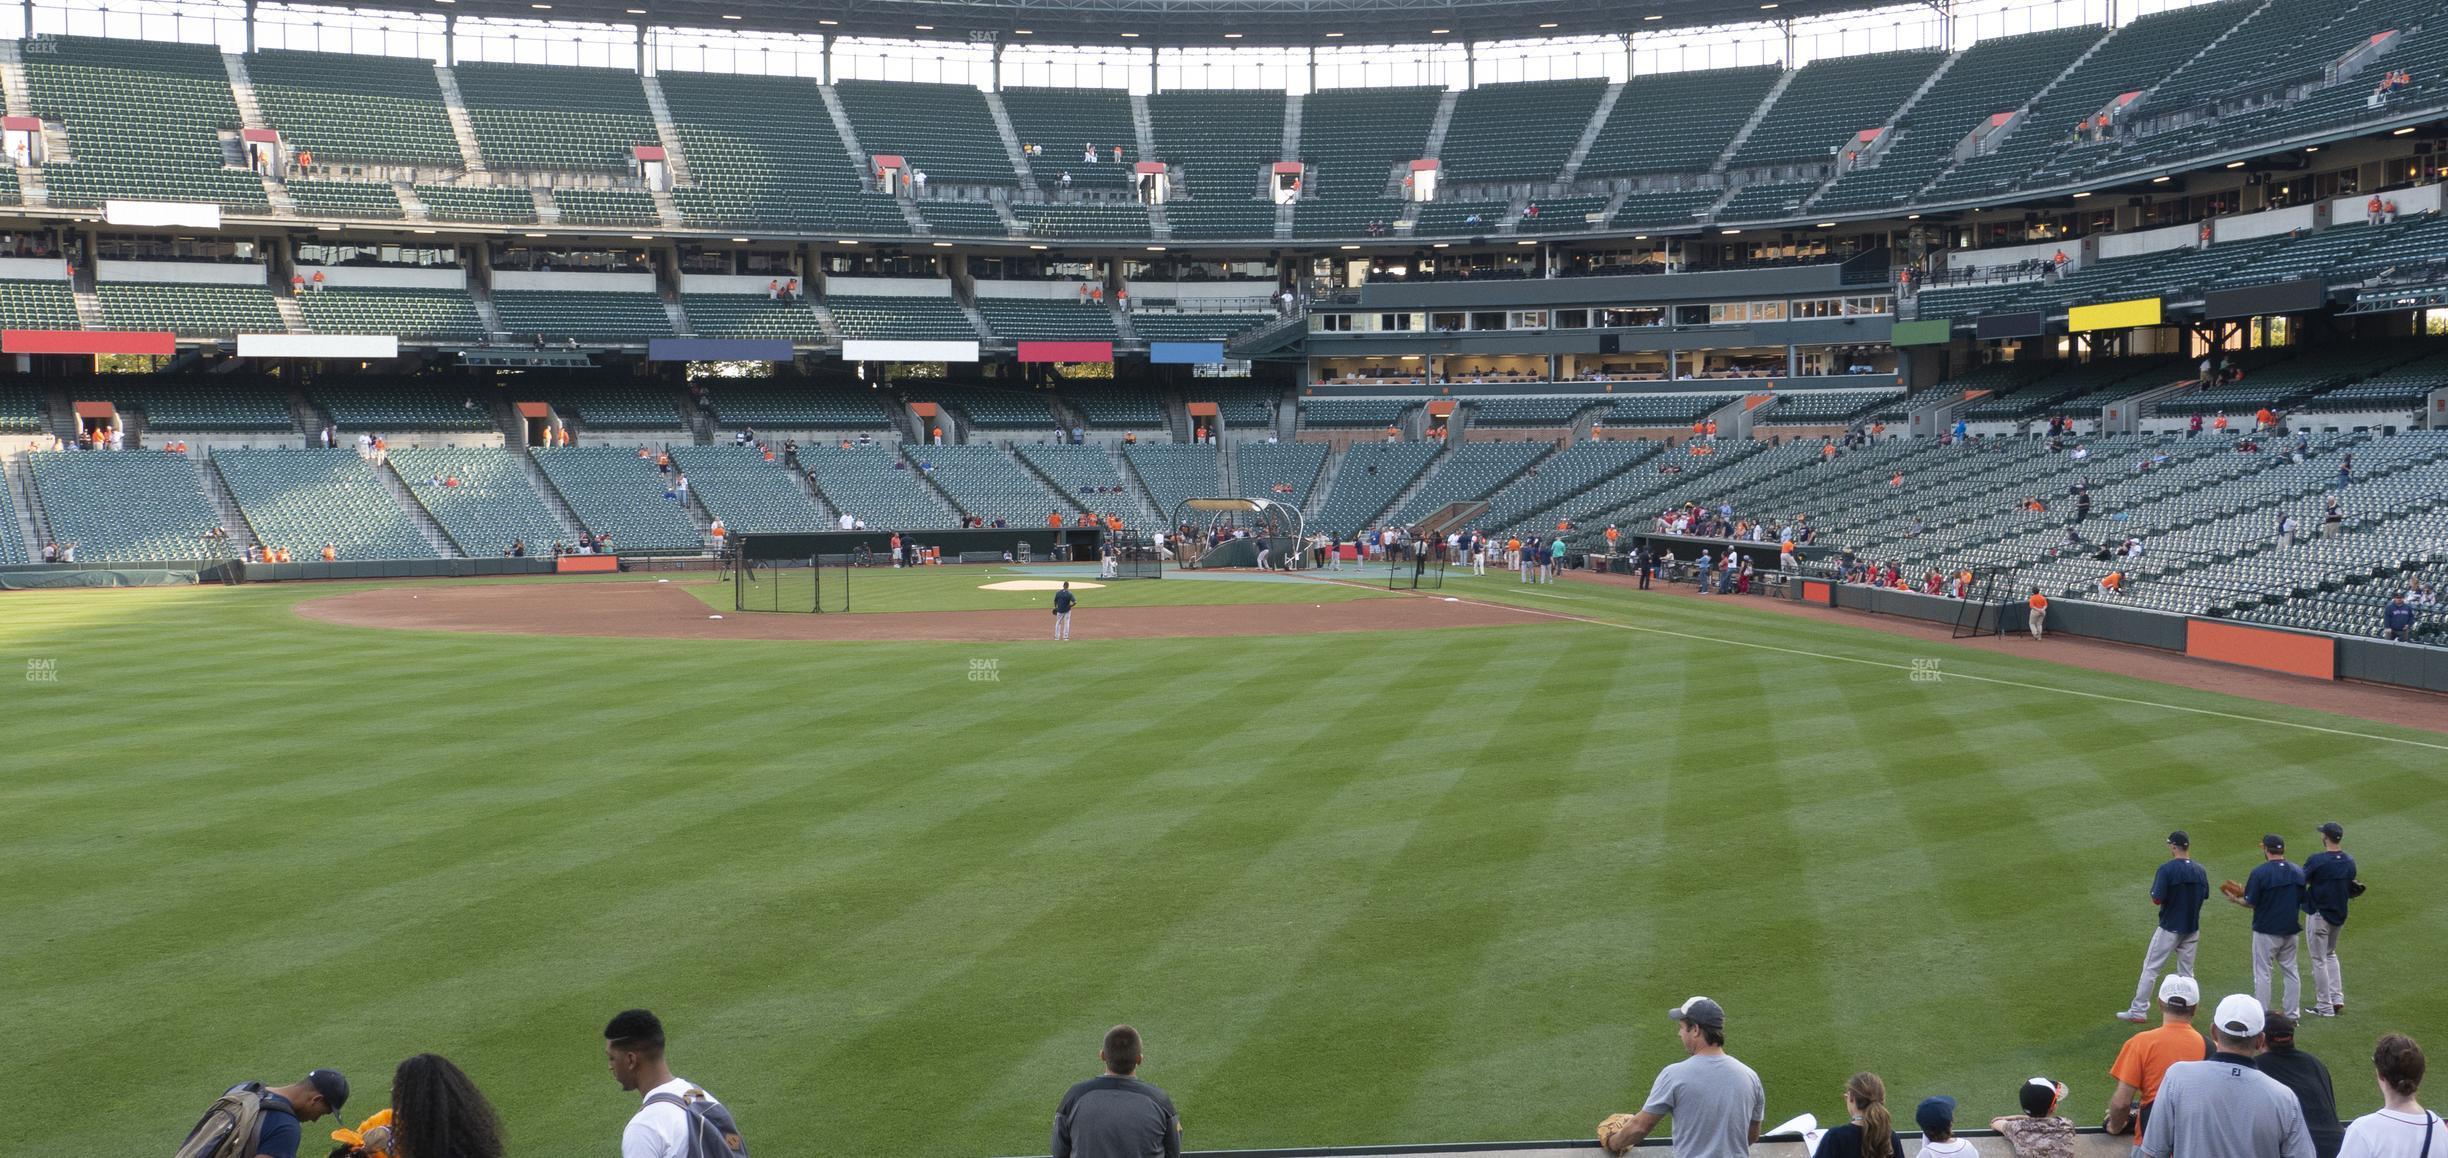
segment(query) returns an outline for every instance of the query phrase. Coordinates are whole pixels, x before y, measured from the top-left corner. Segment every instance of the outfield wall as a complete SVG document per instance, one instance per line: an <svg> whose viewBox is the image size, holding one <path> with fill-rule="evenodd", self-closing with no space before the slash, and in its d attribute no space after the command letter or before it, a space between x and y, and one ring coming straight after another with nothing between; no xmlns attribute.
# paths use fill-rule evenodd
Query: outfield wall
<svg viewBox="0 0 2448 1158"><path fill-rule="evenodd" d="M1186 1157L1205 1158L1483 1158L1492 1154L1509 1158L1594 1158L1605 1153L1594 1139L1540 1141L1186 1151ZM2131 1135L2112 1138L2093 1126L2079 1130L2072 1158L2131 1158L2134 1140ZM1810 1151L1801 1137L1786 1135L1761 1140L1750 1149L1750 1158L1810 1158ZM1974 1143L1979 1158L2017 1158L2010 1144L2000 1135L1985 1129L1965 1131L1958 1136ZM1671 1149L1670 1138L1656 1137L1645 1141L1634 1153L1661 1154ZM1919 1149L1922 1133L1898 1131L1908 1155Z"/></svg>

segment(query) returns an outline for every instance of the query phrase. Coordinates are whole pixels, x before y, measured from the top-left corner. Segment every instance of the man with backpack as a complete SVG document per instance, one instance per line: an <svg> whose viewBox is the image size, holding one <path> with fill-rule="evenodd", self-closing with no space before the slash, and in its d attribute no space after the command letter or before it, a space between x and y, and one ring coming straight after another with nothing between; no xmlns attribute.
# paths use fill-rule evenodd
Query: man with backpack
<svg viewBox="0 0 2448 1158"><path fill-rule="evenodd" d="M252 1080L229 1088L207 1111L177 1152L177 1158L295 1158L302 1139L302 1125L328 1115L338 1117L349 1097L348 1079L334 1069L315 1069L301 1081L273 1088Z"/></svg>
<svg viewBox="0 0 2448 1158"><path fill-rule="evenodd" d="M673 1076L665 1060L665 1034L659 1019L650 1011L635 1008L616 1015L605 1028L608 1066L623 1090L643 1094L643 1105L630 1119L622 1135L621 1158L747 1158L748 1150L728 1109L690 1081Z"/></svg>

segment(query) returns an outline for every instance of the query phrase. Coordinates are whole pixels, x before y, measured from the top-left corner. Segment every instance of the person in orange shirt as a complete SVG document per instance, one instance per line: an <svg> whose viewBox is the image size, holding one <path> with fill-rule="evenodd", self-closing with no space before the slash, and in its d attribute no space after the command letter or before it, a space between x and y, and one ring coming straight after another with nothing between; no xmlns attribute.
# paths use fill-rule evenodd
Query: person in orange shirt
<svg viewBox="0 0 2448 1158"><path fill-rule="evenodd" d="M2214 432L2222 433L2229 429L2229 421L2222 411L2216 417L2213 423Z"/></svg>
<svg viewBox="0 0 2448 1158"><path fill-rule="evenodd" d="M1718 433L1718 425L1713 419L1706 421L1705 428L1705 436L1709 441L1714 441Z"/></svg>
<svg viewBox="0 0 2448 1158"><path fill-rule="evenodd" d="M1691 432L1694 437L1699 437L1704 435L1706 425L1705 421L1695 421L1692 425Z"/></svg>
<svg viewBox="0 0 2448 1158"><path fill-rule="evenodd" d="M2163 1015L2161 1026L2135 1034L2124 1043L2108 1074L2118 1082L2110 1101L2105 1126L2111 1134L2120 1133L2130 1123L2136 1138L2143 1134L2166 1071L2176 1063L2206 1060L2210 1044L2192 1022L2199 1003L2199 983L2191 976L2172 973L2163 978L2157 991Z"/></svg>
<svg viewBox="0 0 2448 1158"><path fill-rule="evenodd" d="M327 542L322 548L320 553L323 561L328 562L333 562L337 560L337 551L334 544Z"/></svg>
<svg viewBox="0 0 2448 1158"><path fill-rule="evenodd" d="M1047 524L1050 528L1059 529L1063 524L1063 517L1059 511L1049 513Z"/></svg>
<svg viewBox="0 0 2448 1158"><path fill-rule="evenodd" d="M1613 554L1620 539L1620 532L1615 525L1609 524L1603 533L1609 548L1609 553Z"/></svg>
<svg viewBox="0 0 2448 1158"><path fill-rule="evenodd" d="M2113 593L2121 591L2123 580L2122 572L2113 570L2100 580L2100 586L2104 592Z"/></svg>
<svg viewBox="0 0 2448 1158"><path fill-rule="evenodd" d="M2277 420L2275 412L2264 406L2256 412L2256 421L2258 428L2265 430L2274 429Z"/></svg>
<svg viewBox="0 0 2448 1158"><path fill-rule="evenodd" d="M2044 639L2044 623L2049 602L2036 585L2031 590L2027 602L2029 609L2028 621L2030 633L2035 640Z"/></svg>

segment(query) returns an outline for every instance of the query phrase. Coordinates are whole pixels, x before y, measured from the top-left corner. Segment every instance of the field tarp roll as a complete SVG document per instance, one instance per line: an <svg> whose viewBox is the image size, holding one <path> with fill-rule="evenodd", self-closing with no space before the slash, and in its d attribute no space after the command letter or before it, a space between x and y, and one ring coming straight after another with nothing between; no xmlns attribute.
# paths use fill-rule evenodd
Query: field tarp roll
<svg viewBox="0 0 2448 1158"><path fill-rule="evenodd" d="M195 570L151 569L95 569L72 566L45 566L0 570L0 590L28 590L82 588L114 588L191 585L200 581Z"/></svg>

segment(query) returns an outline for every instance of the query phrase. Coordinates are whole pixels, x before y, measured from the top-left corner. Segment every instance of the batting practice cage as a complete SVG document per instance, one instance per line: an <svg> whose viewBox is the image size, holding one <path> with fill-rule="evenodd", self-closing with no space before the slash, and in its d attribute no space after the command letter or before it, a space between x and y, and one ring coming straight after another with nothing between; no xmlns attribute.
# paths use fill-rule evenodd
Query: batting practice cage
<svg viewBox="0 0 2448 1158"><path fill-rule="evenodd" d="M1108 540L1111 564L1107 565L1100 559L1100 577L1108 580L1159 579L1163 576L1164 554L1157 545L1142 538Z"/></svg>
<svg viewBox="0 0 2448 1158"><path fill-rule="evenodd" d="M1188 498L1175 505L1170 526L1189 535L1191 544L1177 564L1205 569L1261 566L1262 556L1265 568L1289 570L1308 566L1303 517L1297 507L1263 498Z"/></svg>
<svg viewBox="0 0 2448 1158"><path fill-rule="evenodd" d="M889 562L889 546L880 552L864 541L822 542L823 536L800 534L777 535L740 535L732 538L725 559L734 590L734 610L745 612L845 612L850 609L851 571L864 557Z"/></svg>

